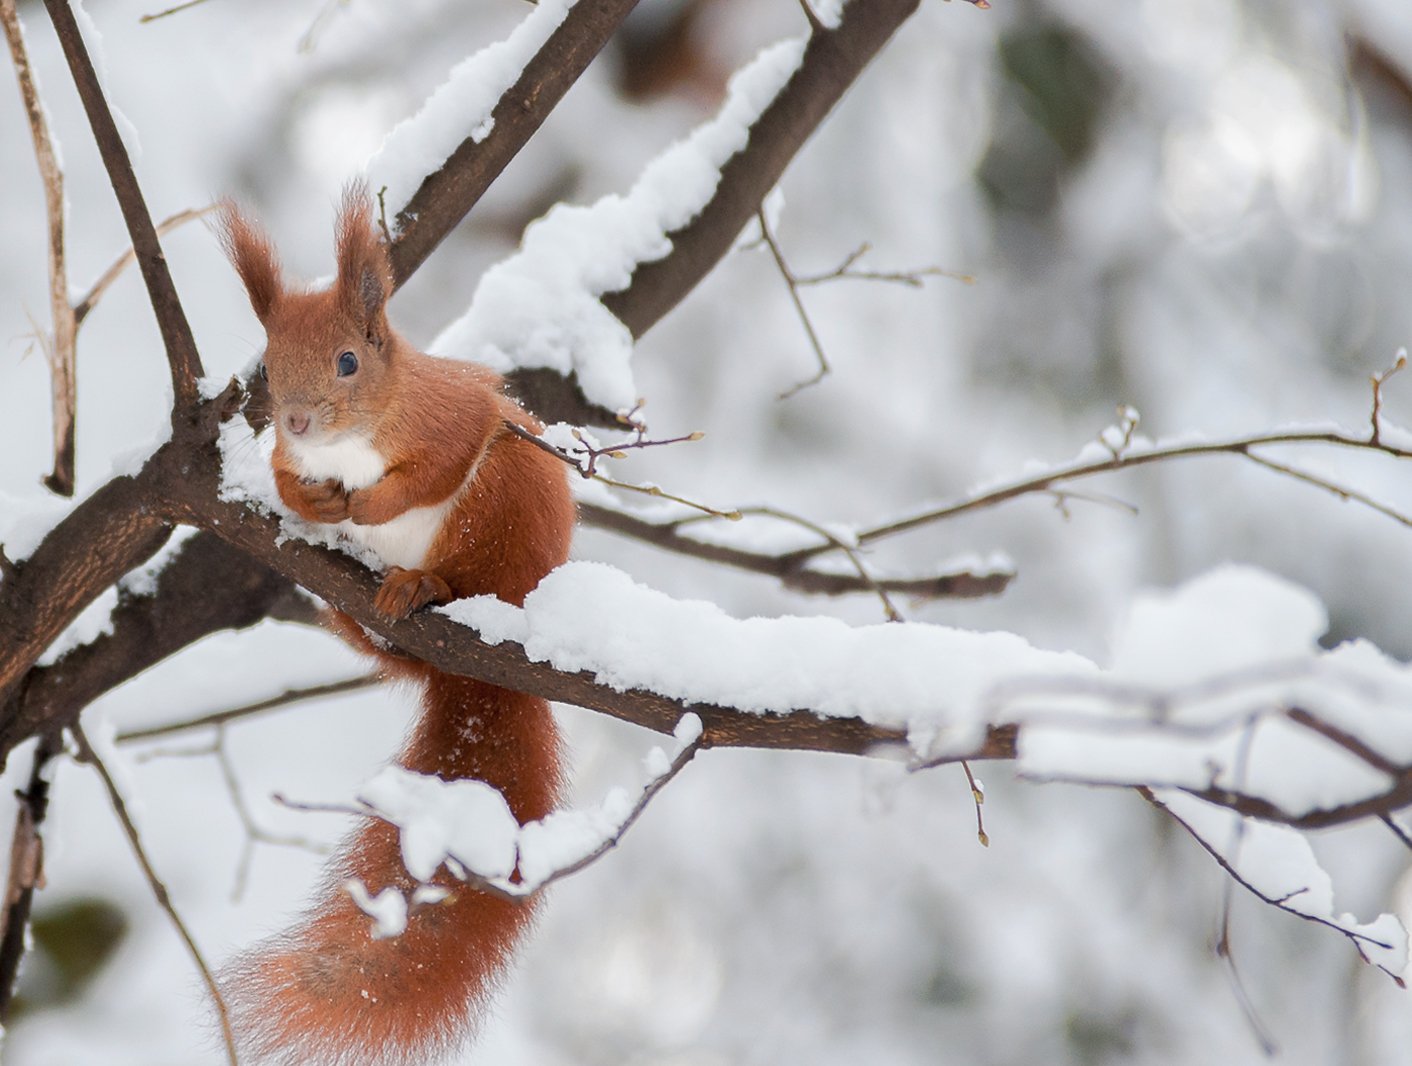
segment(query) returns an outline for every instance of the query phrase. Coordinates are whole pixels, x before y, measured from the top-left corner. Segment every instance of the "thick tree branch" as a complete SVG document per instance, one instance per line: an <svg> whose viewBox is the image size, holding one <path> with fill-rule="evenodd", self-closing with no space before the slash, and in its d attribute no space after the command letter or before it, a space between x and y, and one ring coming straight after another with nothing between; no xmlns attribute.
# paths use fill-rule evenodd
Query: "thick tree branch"
<svg viewBox="0 0 1412 1066"><path fill-rule="evenodd" d="M480 142L466 137L440 169L427 176L411 198L395 215L396 236L389 247L395 286L400 286L464 217L534 133L636 5L637 0L584 0L575 4L491 113L493 128Z"/></svg>
<svg viewBox="0 0 1412 1066"><path fill-rule="evenodd" d="M164 566L150 595L122 594L109 631L50 665L33 669L12 711L0 719L0 752L7 751L28 736L67 727L76 721L81 710L101 695L203 637L219 631L244 628L273 615L286 615L293 609L312 622L315 610L288 580L212 534L203 532L187 540Z"/></svg>
<svg viewBox="0 0 1412 1066"><path fill-rule="evenodd" d="M837 30L811 33L801 65L752 127L747 146L725 164L713 197L690 224L669 235L673 248L664 258L638 265L628 288L604 296L602 303L628 327L634 337L641 337L698 284L727 251L803 144L896 29L918 8L918 0L870 0L847 4Z"/></svg>
<svg viewBox="0 0 1412 1066"><path fill-rule="evenodd" d="M117 477L84 501L46 537L30 557L18 565L16 575L0 585L0 704L6 724L14 713L12 702L22 679L46 649L79 613L125 574L151 557L167 540L171 528L158 507L154 491L153 465L169 451L169 445L139 475Z"/></svg>
<svg viewBox="0 0 1412 1066"><path fill-rule="evenodd" d="M67 0L44 0L64 53L120 207L157 320L172 375L175 404L173 412L174 424L191 414L198 400L197 383L203 372L199 353L173 282L156 231L124 145Z"/></svg>

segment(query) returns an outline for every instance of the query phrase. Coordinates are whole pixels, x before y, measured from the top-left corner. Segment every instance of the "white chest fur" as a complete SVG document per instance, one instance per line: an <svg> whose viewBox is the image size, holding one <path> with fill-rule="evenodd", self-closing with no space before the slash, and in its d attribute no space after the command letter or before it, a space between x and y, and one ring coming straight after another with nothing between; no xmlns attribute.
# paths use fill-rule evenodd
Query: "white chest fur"
<svg viewBox="0 0 1412 1066"><path fill-rule="evenodd" d="M387 522L377 525L361 525L348 521L337 524L338 531L354 542L371 549L385 564L418 570L425 565L426 555L455 499L454 495L438 504L410 509ZM312 444L291 439L285 442L301 475L312 480L335 479L351 490L366 488L377 482L386 471L386 461L367 438L350 434L325 443Z"/></svg>

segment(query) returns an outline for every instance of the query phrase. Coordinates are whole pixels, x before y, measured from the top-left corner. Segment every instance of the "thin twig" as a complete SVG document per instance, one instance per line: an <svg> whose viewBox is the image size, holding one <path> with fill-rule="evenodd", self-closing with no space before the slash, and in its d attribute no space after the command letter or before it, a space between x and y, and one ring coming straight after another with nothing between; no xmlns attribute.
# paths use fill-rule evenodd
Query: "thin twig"
<svg viewBox="0 0 1412 1066"><path fill-rule="evenodd" d="M977 837L982 846L989 847L989 838L984 826L983 813L983 806L985 799L985 793L974 775L968 760L962 759L960 764L966 776L971 793L975 810L977 826Z"/></svg>
<svg viewBox="0 0 1412 1066"><path fill-rule="evenodd" d="M44 0L91 126L94 137L127 226L159 328L170 369L174 393L173 428L186 427L188 416L199 401L198 382L203 373L200 357L140 187L68 0Z"/></svg>
<svg viewBox="0 0 1412 1066"><path fill-rule="evenodd" d="M1387 827L1408 849L1412 851L1412 835L1405 829L1388 813L1381 813L1377 816Z"/></svg>
<svg viewBox="0 0 1412 1066"><path fill-rule="evenodd" d="M205 727L220 726L235 720L306 700L341 694L381 684L382 678L376 674L369 674L318 685L294 688L258 701L192 718L121 732L115 738L117 743L149 740Z"/></svg>
<svg viewBox="0 0 1412 1066"><path fill-rule="evenodd" d="M35 750L29 783L25 791L16 793L18 803L10 853L10 867L0 923L0 1025L8 1025L21 963L28 947L29 922L35 889L43 886L43 841L39 831L47 812L49 796L48 765L54 752L50 738L43 738Z"/></svg>
<svg viewBox="0 0 1412 1066"><path fill-rule="evenodd" d="M1412 517L1389 506L1364 493L1343 486L1295 467L1251 453L1245 453L1245 457L1254 463L1279 474L1324 490L1347 502L1358 503L1405 526L1412 527Z"/></svg>
<svg viewBox="0 0 1412 1066"><path fill-rule="evenodd" d="M46 487L63 496L73 495L75 475L75 426L76 384L75 351L77 320L68 300L68 280L65 262L64 179L46 122L45 110L32 73L21 26L14 0L0 0L0 18L15 69L44 190L48 238L48 273L52 334L41 342L51 370L52 424L54 467L45 480Z"/></svg>
<svg viewBox="0 0 1412 1066"><path fill-rule="evenodd" d="M777 397L784 400L817 383L830 373L831 368L824 349L800 296L798 282L770 228L765 210L762 205L755 211L763 241L769 250L780 274L786 285L793 305L818 363L818 369L814 376L791 387Z"/></svg>
<svg viewBox="0 0 1412 1066"><path fill-rule="evenodd" d="M1228 876L1223 882L1219 931L1215 948L1217 954L1225 963L1231 986L1248 1025L1266 1057L1271 1057L1278 1053L1279 1047L1268 1027L1263 1021L1245 983L1234 954L1231 933L1235 880ZM1249 763L1255 730L1261 717L1255 715L1248 718L1238 741L1235 762L1235 787L1242 792L1248 780ZM1239 817L1234 826L1234 839L1230 848L1231 867L1237 865L1247 832L1247 821Z"/></svg>
<svg viewBox="0 0 1412 1066"><path fill-rule="evenodd" d="M105 292L117 279L125 268L137 258L131 246L104 271L87 292L73 307L76 324L81 324ZM204 216L217 209L218 205L213 203L204 207L184 210L169 216L156 225L157 236L163 236L185 223Z"/></svg>
<svg viewBox="0 0 1412 1066"><path fill-rule="evenodd" d="M94 750L81 726L75 722L71 729L80 760L92 766L98 774L108 795L111 804L159 907L166 913L197 967L217 1009L229 1066L238 1066L236 1047L227 1007L213 974L190 932L172 903L168 889L153 867L123 798L109 770Z"/></svg>
<svg viewBox="0 0 1412 1066"><path fill-rule="evenodd" d="M855 266L871 249L870 243L864 242L846 256L840 265L829 271L815 275L794 275L795 284L801 287L822 284L844 280L852 280L899 284L912 288L921 288L926 277L944 277L970 285L976 282L974 275L934 266L906 270L890 271L856 270Z"/></svg>
<svg viewBox="0 0 1412 1066"><path fill-rule="evenodd" d="M144 24L181 12L206 2L206 0L184 0L186 1L158 12L141 16L138 22Z"/></svg>
<svg viewBox="0 0 1412 1066"><path fill-rule="evenodd" d="M888 621L899 622L903 620L886 589L870 572L855 547L825 527L802 516L776 508L760 506L740 509L739 514L774 518L803 528L826 540L834 548L842 552L856 571L859 581L879 598Z"/></svg>
<svg viewBox="0 0 1412 1066"><path fill-rule="evenodd" d="M628 829L632 827L652 800L679 774L701 749L702 744L699 738L683 746L664 773L656 777L644 790L631 810L615 831L608 836L590 853L575 861L557 869L537 883L532 889L536 892L548 885L580 871L595 862L617 846Z"/></svg>
<svg viewBox="0 0 1412 1066"><path fill-rule="evenodd" d="M1350 940L1361 957L1367 961L1367 956L1362 947L1363 941L1383 949L1390 949L1391 945L1342 927L1328 919L1297 910L1289 906L1289 901L1303 892L1295 892L1283 897L1272 897L1262 892L1238 872L1233 863L1222 854L1192 827L1158 799L1152 790L1144 786L1137 788L1138 793L1151 803L1167 813L1209 854L1234 882L1244 888L1261 901L1309 922L1335 930ZM1403 977L1374 962L1400 986L1404 986Z"/></svg>
<svg viewBox="0 0 1412 1066"><path fill-rule="evenodd" d="M1062 483L1174 459L1226 455L1236 456L1273 469L1279 465L1253 454L1252 449L1280 445L1319 445L1377 452L1398 459L1412 459L1412 451L1368 438L1357 437L1338 431L1294 431L1257 434L1215 442L1154 447L1145 451L1126 451L1102 460L1077 463L961 498L951 503L861 530L855 539L862 545L944 520L986 509L1024 496L1045 492ZM1278 470L1357 503L1366 504L1406 525L1412 525L1412 517L1396 512L1358 493L1292 470ZM793 553L791 558L800 562L832 549L832 545L822 544Z"/></svg>
<svg viewBox="0 0 1412 1066"><path fill-rule="evenodd" d="M742 516L740 510L725 511L668 492L653 484L637 484L621 481L596 472L589 472L579 460L511 420L507 419L502 424L512 433L559 459L575 469L586 479L590 478L611 487L659 498L684 505L711 517L722 518L733 521L739 520Z"/></svg>
<svg viewBox="0 0 1412 1066"><path fill-rule="evenodd" d="M1371 417L1370 415L1371 428L1370 441L1374 444L1380 443L1381 435L1381 413L1383 404L1382 389L1387 380L1407 366L1407 353L1405 349L1400 349L1392 365L1381 372L1371 375L1372 396Z"/></svg>

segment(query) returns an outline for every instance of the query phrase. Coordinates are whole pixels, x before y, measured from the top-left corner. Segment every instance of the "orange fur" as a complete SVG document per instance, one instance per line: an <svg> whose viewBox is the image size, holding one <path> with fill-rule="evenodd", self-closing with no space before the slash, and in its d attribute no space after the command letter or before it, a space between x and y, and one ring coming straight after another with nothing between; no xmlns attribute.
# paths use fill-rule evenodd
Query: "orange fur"
<svg viewBox="0 0 1412 1066"><path fill-rule="evenodd" d="M273 460L278 490L289 508L310 522L346 522L349 534L374 536L420 513L431 514L426 535L397 541L399 551L427 542L415 566L390 566L376 605L394 618L430 602L488 593L518 605L547 572L566 558L574 515L563 469L556 460L504 428L504 419L535 428L534 419L502 394L500 379L485 368L434 358L413 350L387 323L384 306L391 289L386 254L372 230L366 192L354 186L345 199L338 224L338 280L322 293L284 290L269 241L229 204L224 217L224 241L268 334L265 358L277 436ZM532 908L472 890L442 869L434 880L452 893L443 903L414 908L402 935L380 940L343 885L357 877L373 895L390 885L410 894L415 885L403 866L396 828L369 819L340 847L316 901L295 926L238 958L221 976L242 1045L258 1061L297 1064L425 1063L463 1040L532 918ZM478 778L501 790L520 822L543 818L556 804L561 779L557 731L548 705L540 699L452 675L379 650L352 619L335 613L330 624L356 647L378 658L385 672L422 685L422 712L397 761L410 770L447 779ZM354 354L357 372L339 375L339 357Z"/></svg>

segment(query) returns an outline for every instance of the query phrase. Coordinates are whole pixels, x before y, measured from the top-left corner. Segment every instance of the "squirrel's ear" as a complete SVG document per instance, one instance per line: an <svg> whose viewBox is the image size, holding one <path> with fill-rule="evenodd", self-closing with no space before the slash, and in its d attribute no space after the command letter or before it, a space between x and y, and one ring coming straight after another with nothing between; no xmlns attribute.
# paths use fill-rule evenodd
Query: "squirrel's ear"
<svg viewBox="0 0 1412 1066"><path fill-rule="evenodd" d="M338 272L336 288L345 311L364 326L370 338L380 337L386 333L384 309L392 290L392 273L386 250L373 229L370 197L363 182L353 182L346 188L337 223L337 258Z"/></svg>
<svg viewBox="0 0 1412 1066"><path fill-rule="evenodd" d="M283 294L278 258L268 238L259 228L244 217L232 201L226 200L221 205L217 225L217 231L224 249L246 288L253 310L262 323L266 323L274 306Z"/></svg>

